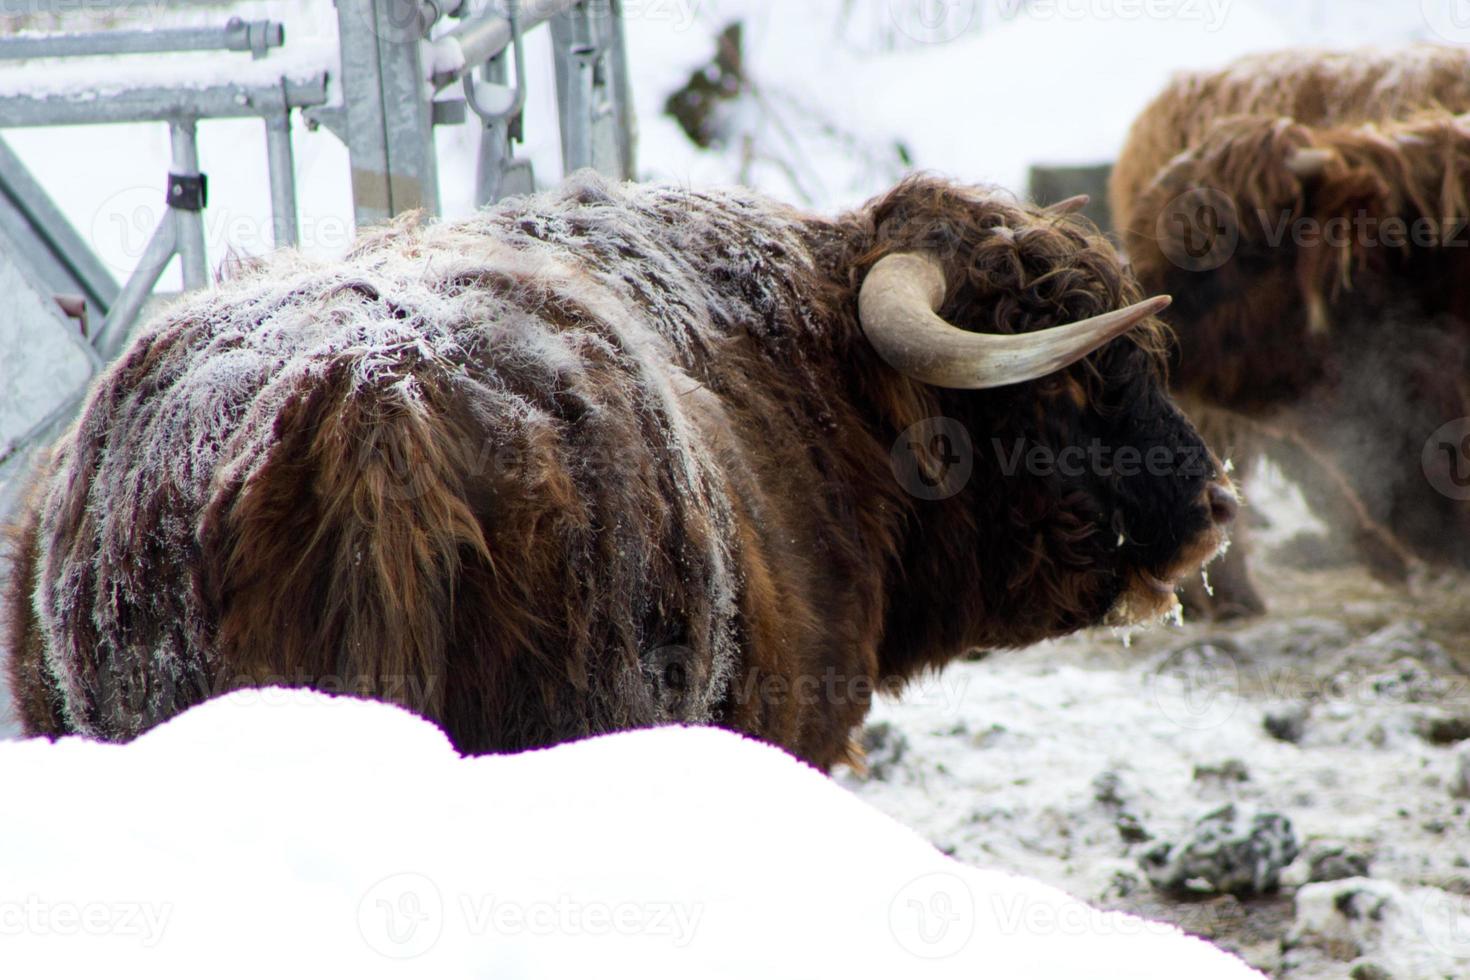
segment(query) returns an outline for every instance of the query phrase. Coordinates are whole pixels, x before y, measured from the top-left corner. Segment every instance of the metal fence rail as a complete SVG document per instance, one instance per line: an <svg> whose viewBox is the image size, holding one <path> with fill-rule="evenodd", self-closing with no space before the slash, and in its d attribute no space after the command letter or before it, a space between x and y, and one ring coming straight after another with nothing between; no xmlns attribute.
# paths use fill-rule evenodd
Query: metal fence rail
<svg viewBox="0 0 1470 980"><path fill-rule="evenodd" d="M270 49L279 47L285 42L283 25L269 21L249 21L233 17L225 26L217 28L192 28L53 34L26 34L0 38L0 59L22 59L218 50L249 51L255 59L264 58Z"/></svg>
<svg viewBox="0 0 1470 980"><path fill-rule="evenodd" d="M440 210L433 127L467 120L469 107L481 133L476 199L481 204L533 189L530 163L516 156L527 92L522 36L549 23L555 55L563 165L567 171L590 166L620 180L634 175L635 146L620 0L502 0L499 8L469 0L337 0L339 59L334 69L304 76L284 74L271 84L136 85L33 95L0 95L0 128L163 121L171 130L172 164L159 185L168 206L128 281L119 287L15 155L0 140L0 274L27 283L27 295L53 296L65 315L49 310L24 326L41 339L58 330L73 331L65 343L84 347L82 370L94 372L124 347L167 265L178 255L185 289L204 288L210 277L203 222L208 179L199 171L197 125L200 120L256 117L263 122L271 196L273 240L277 246L296 244L299 236L292 138L293 114L336 135L348 146L355 218L359 228L413 209ZM0 60L199 51L247 52L258 61L287 42L280 23L231 18L223 26L19 35L0 39ZM6 501L8 474L68 422L86 388L60 390L32 428L0 446L0 514ZM73 12L76 0L28 0L28 12ZM93 9L138 7L141 0L89 0ZM162 0L164 6L205 6L197 0ZM78 333L65 317L100 326ZM331 91L344 93L337 104L328 104Z"/></svg>

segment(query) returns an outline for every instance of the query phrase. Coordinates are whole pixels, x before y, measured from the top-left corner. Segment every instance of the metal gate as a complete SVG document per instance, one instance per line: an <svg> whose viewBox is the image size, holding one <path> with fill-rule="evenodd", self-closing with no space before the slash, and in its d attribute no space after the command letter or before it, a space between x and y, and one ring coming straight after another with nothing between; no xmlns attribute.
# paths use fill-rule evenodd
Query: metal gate
<svg viewBox="0 0 1470 980"><path fill-rule="evenodd" d="M129 279L120 286L60 213L42 186L0 137L0 288L14 301L11 318L0 320L0 517L10 511L18 482L13 477L71 421L94 374L124 348L172 257L179 256L185 290L205 287L210 277L204 230L209 181L199 170L197 124L201 119L259 118L269 166L273 240L276 246L296 244L299 233L291 134L294 120L331 131L348 149L355 221L359 228L417 209L439 214L439 183L432 128L474 120L481 133L474 200L481 205L535 188L530 163L516 156L527 98L523 36L547 24L554 54L562 154L565 172L590 166L618 180L635 174L634 134L620 0L502 0L497 4L467 0L337 0L338 63L314 73L285 73L268 84L181 84L0 96L0 128L140 122L166 122L171 134L172 162L158 185L167 207ZM0 59L217 51L245 52L264 62L289 42L281 23L232 19L217 27L32 34L0 38ZM31 0L38 12L75 10L74 0ZM123 6L128 0L95 0L89 7Z"/></svg>

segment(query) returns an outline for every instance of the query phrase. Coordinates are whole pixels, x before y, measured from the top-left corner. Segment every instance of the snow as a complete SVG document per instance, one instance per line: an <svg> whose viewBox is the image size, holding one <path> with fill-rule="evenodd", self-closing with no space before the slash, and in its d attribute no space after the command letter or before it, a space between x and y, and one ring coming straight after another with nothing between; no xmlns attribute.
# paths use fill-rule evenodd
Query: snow
<svg viewBox="0 0 1470 980"><path fill-rule="evenodd" d="M1470 932L1470 920L1443 891L1425 888L1407 891L1391 883L1363 878L1308 884L1296 893L1297 923L1292 941L1385 948L1388 952L1379 960L1392 976L1433 977L1463 975L1465 938Z"/></svg>
<svg viewBox="0 0 1470 980"><path fill-rule="evenodd" d="M395 707L272 688L234 694L190 711L124 748L73 739L0 744L6 791L0 802L0 865L7 869L0 909L0 972L8 976L199 976L315 975L333 976L666 977L927 976L1232 980L1256 975L1227 955L1163 926L1090 909L1050 887L952 862L913 834L775 749L710 729L660 729L613 736L518 756L460 759L437 729Z"/></svg>
<svg viewBox="0 0 1470 980"><path fill-rule="evenodd" d="M1175 71L1219 65L1245 53L1300 43L1333 44L1388 43L1432 36L1418 10L1357 2L1339 4L1328 17L1320 4L1284 4L1239 0L1155 0L1151 2L974 0L936 5L906 0L853 4L832 0L778 5L760 0L707 0L693 6L702 44L694 44L668 20L630 24L629 42L640 76L635 86L643 135L643 163L650 176L698 185L744 179L784 197L825 209L852 204L873 193L904 168L890 150L901 140L916 166L1025 193L1031 164L1102 163L1117 154L1132 120ZM663 99L711 56L713 44L705 39L736 19L744 21L746 71L761 89L761 111L735 125L779 159L746 166L738 147L706 152L693 147L663 111Z"/></svg>

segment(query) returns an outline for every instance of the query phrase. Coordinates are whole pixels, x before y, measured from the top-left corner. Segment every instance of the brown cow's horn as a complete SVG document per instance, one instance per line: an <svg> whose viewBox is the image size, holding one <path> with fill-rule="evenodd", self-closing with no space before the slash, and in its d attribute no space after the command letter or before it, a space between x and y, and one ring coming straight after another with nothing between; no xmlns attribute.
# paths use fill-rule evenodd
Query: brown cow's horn
<svg viewBox="0 0 1470 980"><path fill-rule="evenodd" d="M936 260L920 253L897 253L882 258L868 274L859 295L859 320L870 343L888 364L908 377L939 387L976 390L1031 381L1071 365L1169 305L1170 297L1157 297L1117 311L1067 325L1016 335L974 333L955 327L936 314L947 292L943 270Z"/></svg>
<svg viewBox="0 0 1470 980"><path fill-rule="evenodd" d="M1287 160L1287 169L1295 176L1301 179L1308 179L1320 177L1324 174L1333 157L1332 151L1323 149L1303 149L1295 152Z"/></svg>
<svg viewBox="0 0 1470 980"><path fill-rule="evenodd" d="M1079 194L1048 206L1044 209L1049 213L1055 215L1067 215L1079 212L1086 208L1091 202L1090 194Z"/></svg>

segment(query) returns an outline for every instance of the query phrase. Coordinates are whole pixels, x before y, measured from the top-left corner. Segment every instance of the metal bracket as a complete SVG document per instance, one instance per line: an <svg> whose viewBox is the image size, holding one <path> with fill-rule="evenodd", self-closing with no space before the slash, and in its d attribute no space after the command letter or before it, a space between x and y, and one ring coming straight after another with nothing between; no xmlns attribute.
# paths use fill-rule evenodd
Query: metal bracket
<svg viewBox="0 0 1470 980"><path fill-rule="evenodd" d="M439 99L431 102L431 117L433 126L457 125L463 124L467 118L465 101L458 99Z"/></svg>
<svg viewBox="0 0 1470 980"><path fill-rule="evenodd" d="M486 83L486 90L498 97L500 104L488 104L481 99L473 71L464 74L463 85L467 104L487 128L505 123L508 138L515 142L523 142L523 114L527 99L527 76L520 13L520 0L506 0L505 18L510 25L511 47L515 63L515 82L513 88L497 83ZM504 56L503 51L497 58Z"/></svg>
<svg viewBox="0 0 1470 980"><path fill-rule="evenodd" d="M189 211L202 211L207 205L207 175L202 173L194 174L182 174L170 173L166 200L169 207Z"/></svg>

